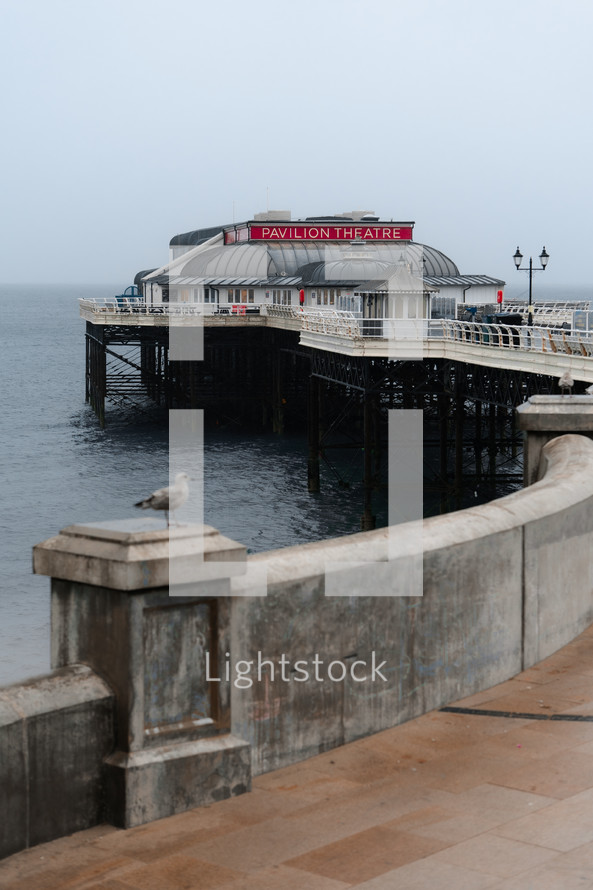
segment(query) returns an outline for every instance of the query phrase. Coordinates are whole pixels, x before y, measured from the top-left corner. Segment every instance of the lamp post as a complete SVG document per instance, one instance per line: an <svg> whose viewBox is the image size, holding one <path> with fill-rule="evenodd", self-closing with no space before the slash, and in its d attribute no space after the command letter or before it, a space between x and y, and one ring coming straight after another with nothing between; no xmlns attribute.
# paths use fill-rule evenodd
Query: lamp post
<svg viewBox="0 0 593 890"><path fill-rule="evenodd" d="M541 267L533 267L532 257L529 258L529 267L521 267L523 256L518 247L513 257L517 271L525 271L529 272L529 290L528 313L528 325L532 327L533 323L532 286L532 281L533 273L537 271L544 271L547 265L549 259L549 255L544 246L539 257Z"/></svg>

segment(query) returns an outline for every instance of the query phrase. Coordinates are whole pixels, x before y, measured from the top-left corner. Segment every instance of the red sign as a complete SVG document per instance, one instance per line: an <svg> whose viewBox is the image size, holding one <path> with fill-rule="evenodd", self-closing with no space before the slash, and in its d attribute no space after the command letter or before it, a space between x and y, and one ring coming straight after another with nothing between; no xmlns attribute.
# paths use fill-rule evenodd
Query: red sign
<svg viewBox="0 0 593 890"><path fill-rule="evenodd" d="M374 224L364 223L346 223L340 226L319 224L293 225L286 224L250 225L250 240L277 241L292 241L296 240L321 241L412 241L412 224Z"/></svg>

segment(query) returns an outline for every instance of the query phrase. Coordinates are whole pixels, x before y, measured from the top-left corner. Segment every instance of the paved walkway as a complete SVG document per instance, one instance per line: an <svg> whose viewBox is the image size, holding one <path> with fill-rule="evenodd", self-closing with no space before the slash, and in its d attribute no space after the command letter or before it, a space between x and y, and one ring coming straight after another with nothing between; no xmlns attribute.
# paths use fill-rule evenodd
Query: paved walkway
<svg viewBox="0 0 593 890"><path fill-rule="evenodd" d="M0 887L15 890L329 890L483 890L585 890L593 887L593 626L563 650L510 681L456 704L470 713L433 712L411 722L255 780L253 793L124 832L104 825L21 853L0 862Z"/></svg>

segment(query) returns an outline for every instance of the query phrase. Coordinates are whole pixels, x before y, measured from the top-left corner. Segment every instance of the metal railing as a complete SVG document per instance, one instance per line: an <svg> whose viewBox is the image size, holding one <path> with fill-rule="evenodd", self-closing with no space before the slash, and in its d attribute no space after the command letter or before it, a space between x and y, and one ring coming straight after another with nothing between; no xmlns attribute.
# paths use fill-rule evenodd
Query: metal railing
<svg viewBox="0 0 593 890"><path fill-rule="evenodd" d="M273 304L269 306L262 306L262 314L266 315L270 317L300 319L303 315L303 310L299 307L281 304Z"/></svg>
<svg viewBox="0 0 593 890"><path fill-rule="evenodd" d="M533 326L493 324L445 319L362 318L349 311L305 308L275 304L271 306L251 306L271 318L291 318L299 321L303 332L358 341L382 340L387 341L420 341L437 339L489 348L500 348L545 353L561 353L593 358L593 333L547 327L537 323ZM229 314L235 306L197 303L169 303L150 305L141 300L129 299L83 299L79 301L81 307L95 312L129 314L192 315L196 316Z"/></svg>
<svg viewBox="0 0 593 890"><path fill-rule="evenodd" d="M573 325L573 312L590 310L590 301L551 301L549 302L538 302L532 304L534 324L541 326ZM528 316L528 303L521 301L504 303L498 311L502 313L514 313L522 315L526 320Z"/></svg>
<svg viewBox="0 0 593 890"><path fill-rule="evenodd" d="M429 327L429 337L442 337L446 340L469 343L481 346L541 352L572 354L589 357L593 356L593 337L587 336L582 332L558 330L543 326L535 326L488 324L446 320L431 320Z"/></svg>
<svg viewBox="0 0 593 890"><path fill-rule="evenodd" d="M359 319L351 312L343 310L330 310L308 309L302 312L302 330L328 335L348 337L357 339L363 336L359 323Z"/></svg>
<svg viewBox="0 0 593 890"><path fill-rule="evenodd" d="M227 304L205 303L172 302L149 304L140 298L128 298L119 297L97 299L79 298L80 308L95 312L106 313L175 316L190 316L239 315L255 313L259 314L261 308L260 304Z"/></svg>

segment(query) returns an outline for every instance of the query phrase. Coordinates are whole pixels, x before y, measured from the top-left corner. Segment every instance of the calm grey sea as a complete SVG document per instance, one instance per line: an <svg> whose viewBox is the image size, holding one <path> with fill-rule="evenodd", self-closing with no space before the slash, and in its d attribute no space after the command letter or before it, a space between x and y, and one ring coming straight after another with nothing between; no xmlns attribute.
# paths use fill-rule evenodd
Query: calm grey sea
<svg viewBox="0 0 593 890"><path fill-rule="evenodd" d="M96 419L84 400L84 324L78 316L78 296L105 297L122 292L124 286L4 286L0 287L2 322L0 426L2 556L0 563L0 685L49 670L49 579L31 574L31 547L72 523L127 518L138 514L132 504L153 490L168 483L168 430L166 424L112 415L105 430L100 430ZM362 500L340 488L329 472L322 469L322 493L312 496L307 493L307 450L305 437L225 432L207 435L204 459L204 521L253 550L265 550L358 531ZM352 480L359 479L360 473L353 465ZM342 475L349 475L349 466L341 466Z"/></svg>
<svg viewBox="0 0 593 890"><path fill-rule="evenodd" d="M0 413L1 504L0 515L2 549L0 564L0 685L49 670L49 579L31 574L31 547L72 523L133 517L135 501L168 481L168 432L166 426L146 420L113 417L103 432L84 400L84 325L78 315L77 297L108 297L123 290L124 286L0 286L0 310L2 314ZM341 465L341 475L352 480L353 490L347 493L327 469L322 468L322 493L312 496L307 493L305 437L224 433L207 436L204 465L205 521L254 550L265 550L358 531L361 507L359 466ZM590 290L572 289L556 296L578 299L591 297ZM554 293L541 293L541 299L553 299ZM386 520L378 504L379 522Z"/></svg>

